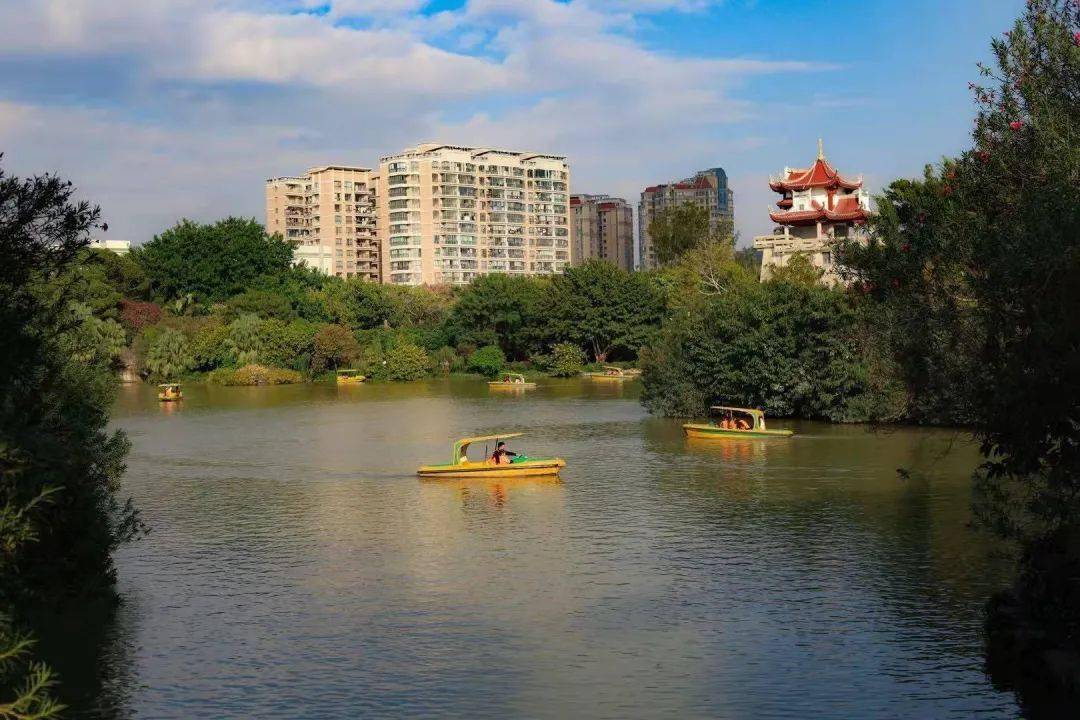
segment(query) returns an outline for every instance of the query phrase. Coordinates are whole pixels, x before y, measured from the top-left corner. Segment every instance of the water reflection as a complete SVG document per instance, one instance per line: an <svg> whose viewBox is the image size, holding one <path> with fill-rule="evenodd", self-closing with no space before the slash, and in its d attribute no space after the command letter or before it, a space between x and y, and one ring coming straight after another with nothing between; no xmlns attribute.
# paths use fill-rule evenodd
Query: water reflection
<svg viewBox="0 0 1080 720"><path fill-rule="evenodd" d="M968 530L968 479L976 454L940 432L905 430L877 436L862 428L791 422L795 438L689 442L677 422L646 418L636 400L638 382L546 381L523 397L490 393L484 381L441 379L416 384L256 388L186 388L185 406L167 415L139 387L123 394L118 417L135 442L126 483L155 531L118 557L129 619L97 644L124 648L101 656L110 669L118 694L129 714L148 717L238 716L701 717L1012 716L1012 697L992 690L981 671L978 607L1005 576L989 545ZM453 438L510 431L527 433L516 441L527 454L566 457L561 479L417 480L418 464L444 455ZM92 663L73 649L71 666ZM915 470L908 481L896 475L898 466Z"/></svg>

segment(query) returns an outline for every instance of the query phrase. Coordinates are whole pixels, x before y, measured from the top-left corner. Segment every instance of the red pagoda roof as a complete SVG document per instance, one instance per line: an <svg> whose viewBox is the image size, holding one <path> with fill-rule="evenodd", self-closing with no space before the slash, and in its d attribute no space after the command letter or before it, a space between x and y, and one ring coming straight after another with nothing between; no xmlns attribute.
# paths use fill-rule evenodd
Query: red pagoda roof
<svg viewBox="0 0 1080 720"><path fill-rule="evenodd" d="M866 211L859 203L858 197L854 196L839 197L832 210L823 207L819 202L812 202L812 209L806 210L783 212L770 212L770 218L773 222L784 225L812 225L820 221L833 222L851 222L860 223L865 222L867 218Z"/></svg>
<svg viewBox="0 0 1080 720"><path fill-rule="evenodd" d="M814 163L811 167L803 169L788 169L785 177L778 180L770 180L770 187L774 192L803 191L814 187L833 189L841 188L849 190L859 189L862 185L861 180L850 180L843 177L825 158L820 140L819 139L818 156Z"/></svg>

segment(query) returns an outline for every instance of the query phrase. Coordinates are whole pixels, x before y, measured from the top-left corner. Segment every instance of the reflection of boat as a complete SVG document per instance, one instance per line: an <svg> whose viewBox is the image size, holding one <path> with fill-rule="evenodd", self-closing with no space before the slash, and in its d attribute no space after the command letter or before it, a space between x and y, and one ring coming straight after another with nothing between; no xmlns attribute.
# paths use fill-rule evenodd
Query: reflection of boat
<svg viewBox="0 0 1080 720"><path fill-rule="evenodd" d="M166 383L157 386L162 389L158 394L158 399L163 402L178 401L183 399L183 394L179 383Z"/></svg>
<svg viewBox="0 0 1080 720"><path fill-rule="evenodd" d="M586 374L594 380L605 381L613 381L617 382L632 379L635 374L614 366L605 366L603 372L594 372Z"/></svg>
<svg viewBox="0 0 1080 720"><path fill-rule="evenodd" d="M527 382L523 374L515 373L504 373L501 380L487 382L490 389L532 389L537 387L536 382Z"/></svg>
<svg viewBox="0 0 1080 720"><path fill-rule="evenodd" d="M336 383L339 385L346 385L359 384L365 381L366 377L357 370L355 369L341 369L336 371Z"/></svg>
<svg viewBox="0 0 1080 720"><path fill-rule="evenodd" d="M726 428L715 422L701 423L689 423L683 425L684 431L689 438L704 438L789 437L793 435L793 431L784 429L778 430L771 430L766 428L763 410L720 406L712 406L711 410L720 412L726 420L736 423L743 421L747 427L741 429L733 427Z"/></svg>
<svg viewBox="0 0 1080 720"><path fill-rule="evenodd" d="M452 445L452 462L441 465L426 465L418 468L417 475L427 478L491 478L549 476L558 474L559 470L565 466L565 461L560 458L532 458L522 455L515 457L511 462L496 464L486 457L479 461L471 461L467 455L468 448L474 444L487 441L494 442L520 436L523 433L505 433L503 434L460 439Z"/></svg>

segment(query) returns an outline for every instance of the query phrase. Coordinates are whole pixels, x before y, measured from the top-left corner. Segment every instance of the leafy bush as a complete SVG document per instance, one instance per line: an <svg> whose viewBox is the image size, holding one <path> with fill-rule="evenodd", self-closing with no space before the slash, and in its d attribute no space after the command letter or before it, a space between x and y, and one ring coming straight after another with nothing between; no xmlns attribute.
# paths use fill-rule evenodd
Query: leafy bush
<svg viewBox="0 0 1080 720"><path fill-rule="evenodd" d="M434 351L431 356L437 370L446 373L455 371L461 368L463 365L462 361L454 349L448 346L443 346Z"/></svg>
<svg viewBox="0 0 1080 720"><path fill-rule="evenodd" d="M229 329L217 322L205 325L197 331L191 340L190 345L193 362L193 369L207 371L226 366L233 362L226 342L229 336Z"/></svg>
<svg viewBox="0 0 1080 720"><path fill-rule="evenodd" d="M247 364L230 372L223 379L224 385L237 386L248 386L293 384L302 382L304 377L298 372L280 368L267 367L259 364Z"/></svg>
<svg viewBox="0 0 1080 720"><path fill-rule="evenodd" d="M424 349L411 343L401 343L384 352L382 356L382 363L374 368L373 376L378 379L405 381L414 380L424 377L429 373L431 365L430 359Z"/></svg>
<svg viewBox="0 0 1080 720"><path fill-rule="evenodd" d="M180 332L166 327L160 332L149 346L146 361L146 366L155 378L163 380L171 380L181 376L193 367L194 363L187 338Z"/></svg>
<svg viewBox="0 0 1080 720"><path fill-rule="evenodd" d="M253 314L261 318L275 318L288 320L296 315L289 299L283 295L272 291L257 289L250 289L229 299L225 304L225 316L230 319L247 314Z"/></svg>
<svg viewBox="0 0 1080 720"><path fill-rule="evenodd" d="M303 320L295 320L289 323L273 318L263 323L264 346L262 352L262 359L270 365L280 367L290 367L296 370L305 371L309 368L314 350L314 338L320 328L319 324Z"/></svg>
<svg viewBox="0 0 1080 720"><path fill-rule="evenodd" d="M155 324L161 319L162 313L161 307L154 303L127 299L123 299L119 301L121 323L130 333L134 334L146 327Z"/></svg>
<svg viewBox="0 0 1080 720"><path fill-rule="evenodd" d="M256 314L245 314L230 323L225 344L231 359L238 365L244 365L254 363L260 356L264 340L262 330L262 323Z"/></svg>
<svg viewBox="0 0 1080 720"><path fill-rule="evenodd" d="M548 373L556 377L569 377L577 375L582 371L586 358L580 347L571 343L559 343L553 346L551 355L548 364Z"/></svg>
<svg viewBox="0 0 1080 720"><path fill-rule="evenodd" d="M360 347L355 337L347 327L340 325L328 325L318 329L313 338L313 352L311 365L313 370L317 372L346 366L359 354Z"/></svg>
<svg viewBox="0 0 1080 720"><path fill-rule="evenodd" d="M470 355L467 362L467 367L469 371L481 374L490 377L497 375L504 366L506 362L505 356L500 348L494 345L489 345L479 349Z"/></svg>

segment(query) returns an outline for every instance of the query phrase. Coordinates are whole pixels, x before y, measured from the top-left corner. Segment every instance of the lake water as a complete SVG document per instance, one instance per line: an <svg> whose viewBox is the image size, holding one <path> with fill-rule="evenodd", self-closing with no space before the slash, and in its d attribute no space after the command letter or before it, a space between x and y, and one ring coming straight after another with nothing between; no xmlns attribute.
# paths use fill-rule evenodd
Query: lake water
<svg viewBox="0 0 1080 720"><path fill-rule="evenodd" d="M224 717L691 718L1016 717L1014 696L993 690L982 670L980 611L986 596L1007 581L1008 564L985 537L969 529L970 474L976 450L956 433L776 421L798 432L794 439L687 442L677 422L651 418L640 407L634 382L623 387L580 380L548 381L526 394L496 394L478 380L457 379L414 384L259 388L186 387L183 404L162 407L149 386L124 387L115 419L134 442L125 484L153 531L117 556L123 603L112 622L67 631L57 663L85 717ZM512 447L535 456L558 454L568 461L560 481L418 481L413 472L423 462L445 462L454 438L511 430L526 432Z"/></svg>

